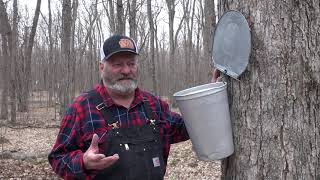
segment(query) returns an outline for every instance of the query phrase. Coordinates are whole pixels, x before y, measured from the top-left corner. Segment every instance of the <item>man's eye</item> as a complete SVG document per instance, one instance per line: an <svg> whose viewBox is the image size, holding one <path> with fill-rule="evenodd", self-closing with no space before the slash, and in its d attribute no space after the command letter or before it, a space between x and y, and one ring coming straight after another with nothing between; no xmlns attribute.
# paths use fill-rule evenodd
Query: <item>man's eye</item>
<svg viewBox="0 0 320 180"><path fill-rule="evenodd" d="M130 63L128 64L130 67L134 67L135 65L135 63Z"/></svg>
<svg viewBox="0 0 320 180"><path fill-rule="evenodd" d="M121 64L114 64L115 67L121 67L123 65Z"/></svg>

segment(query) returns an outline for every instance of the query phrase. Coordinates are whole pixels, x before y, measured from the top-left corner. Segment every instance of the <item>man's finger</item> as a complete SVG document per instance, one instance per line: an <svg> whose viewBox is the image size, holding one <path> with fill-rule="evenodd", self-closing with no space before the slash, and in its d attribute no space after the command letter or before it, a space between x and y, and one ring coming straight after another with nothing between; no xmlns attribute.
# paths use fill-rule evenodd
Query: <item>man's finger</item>
<svg viewBox="0 0 320 180"><path fill-rule="evenodd" d="M90 145L89 149L93 149L94 151L98 150L98 144L99 138L97 134L94 134Z"/></svg>
<svg viewBox="0 0 320 180"><path fill-rule="evenodd" d="M95 161L96 162L101 160L106 157L105 156L104 154L92 154L92 156L90 158L91 161Z"/></svg>
<svg viewBox="0 0 320 180"><path fill-rule="evenodd" d="M114 156L110 156L100 159L98 163L97 161L95 164L96 169L100 169L99 170L109 167L115 163L119 158L119 155L117 154L112 155Z"/></svg>
<svg viewBox="0 0 320 180"><path fill-rule="evenodd" d="M212 83L217 82L217 81L220 76L220 71L218 69L214 69L212 72L212 77L211 81Z"/></svg>

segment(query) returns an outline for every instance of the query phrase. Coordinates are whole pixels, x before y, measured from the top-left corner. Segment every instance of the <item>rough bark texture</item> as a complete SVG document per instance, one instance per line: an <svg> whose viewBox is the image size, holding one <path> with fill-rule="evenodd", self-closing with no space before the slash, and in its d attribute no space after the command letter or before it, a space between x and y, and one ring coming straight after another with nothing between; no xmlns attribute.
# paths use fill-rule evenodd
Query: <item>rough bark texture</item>
<svg viewBox="0 0 320 180"><path fill-rule="evenodd" d="M151 0L147 0L147 11L149 24L150 40L150 55L151 67L152 81L153 87L152 85L153 90L152 88L153 93L157 94L158 90L157 85L156 73L155 58L155 42L154 44L155 35L153 19L152 11L151 6L152 8Z"/></svg>
<svg viewBox="0 0 320 180"><path fill-rule="evenodd" d="M125 35L125 24L124 13L124 9L122 0L117 0L117 7L116 5L117 13L117 20L116 33Z"/></svg>
<svg viewBox="0 0 320 180"><path fill-rule="evenodd" d="M10 61L9 60L9 50L8 39L10 35L11 31L11 29L8 18L5 5L3 1L1 0L0 3L0 21L1 25L0 28L0 32L2 39L1 43L2 53L2 57L3 61L2 66L3 64L3 70L1 74L4 84L3 91L1 95L1 108L0 119L4 119L8 118L8 97L7 99L8 93L8 84L9 80L8 69Z"/></svg>
<svg viewBox="0 0 320 180"><path fill-rule="evenodd" d="M136 41L137 41L137 10L138 12L137 5L137 1L135 0L131 0L133 1L128 1L129 15L129 25L130 37Z"/></svg>
<svg viewBox="0 0 320 180"><path fill-rule="evenodd" d="M62 38L61 43L63 60L66 64L66 65L63 70L63 72L65 75L62 80L62 87L60 87L62 91L61 98L60 96L61 100L62 98L60 110L61 115L65 110L66 107L70 100L71 86L70 84L71 80L71 70L73 65L71 61L70 63L71 53L71 46L72 16L71 0L63 0L63 4L62 15L63 19L62 20Z"/></svg>
<svg viewBox="0 0 320 180"><path fill-rule="evenodd" d="M319 120L320 114L320 103L319 99L320 81L320 6L319 1L308 0L304 1L290 0L279 1L273 0L268 1L246 0L235 1L229 0L220 0L219 15L229 9L238 9L253 22L252 31L252 38L253 47L249 65L246 72L240 78L240 82L229 78L228 83L230 110L233 123L235 150L234 155L223 161L223 173L224 179L243 179L254 180L259 179L320 180L320 124Z"/></svg>
<svg viewBox="0 0 320 180"><path fill-rule="evenodd" d="M28 110L28 99L30 91L32 91L31 86L32 81L31 74L31 62L33 46L34 43L37 26L40 12L41 0L37 0L37 3L34 17L28 42L25 54L26 65L25 70L25 76L23 80L24 81L20 83L24 85L23 91L23 95L21 99L22 101L20 108L21 109L19 110L24 112Z"/></svg>

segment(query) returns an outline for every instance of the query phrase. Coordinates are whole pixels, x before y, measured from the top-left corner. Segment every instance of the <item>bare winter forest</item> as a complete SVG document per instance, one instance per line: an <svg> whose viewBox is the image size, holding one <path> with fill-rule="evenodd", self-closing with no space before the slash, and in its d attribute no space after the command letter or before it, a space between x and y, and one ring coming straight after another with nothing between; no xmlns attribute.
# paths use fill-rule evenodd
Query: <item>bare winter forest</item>
<svg viewBox="0 0 320 180"><path fill-rule="evenodd" d="M169 160L166 179L279 179L298 180L302 179L319 180L320 176L320 47L320 0L286 0L280 1L234 0L159 0L155 1L147 0L32 0L28 1L16 0L0 0L0 157L0 179L58 179L49 166L47 157L59 130L61 116L70 102L80 93L89 89L99 81L98 69L100 44L112 34L126 34L136 41L140 52L139 59L140 74L139 85L157 95L168 99L174 109L172 94L179 90L209 82L212 60L211 49L217 20L227 10L236 10L242 13L250 24L252 40L252 49L247 70L237 80L223 76L228 85L229 104L232 122L235 151L232 156L221 161L203 162L196 159L190 140L173 146Z"/></svg>

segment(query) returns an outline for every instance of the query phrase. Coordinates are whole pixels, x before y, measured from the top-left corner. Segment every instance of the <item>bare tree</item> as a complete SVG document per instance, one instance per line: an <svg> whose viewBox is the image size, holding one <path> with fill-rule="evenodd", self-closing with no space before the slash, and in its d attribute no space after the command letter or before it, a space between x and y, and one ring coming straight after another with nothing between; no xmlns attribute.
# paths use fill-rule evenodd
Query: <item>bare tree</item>
<svg viewBox="0 0 320 180"><path fill-rule="evenodd" d="M8 89L10 89L10 108L11 106L10 114L11 122L15 124L16 118L16 112L15 89L16 91L15 84L16 84L15 77L15 66L16 58L17 28L17 19L18 13L17 4L17 0L13 0L13 28L11 28L5 6L2 0L0 2L0 24L3 24L0 28L0 32L2 39L2 50L4 58L4 65L3 76L5 79L5 83L3 95L6 97L2 97L1 118L8 118L8 108L7 103Z"/></svg>
<svg viewBox="0 0 320 180"><path fill-rule="evenodd" d="M320 8L319 1L292 1L288 0L282 1L271 0L267 1L248 1L242 0L238 1L220 0L220 14L230 9L238 9L245 15L252 26L251 30L253 47L248 70L238 81L230 79L228 83L229 88L231 116L233 121L233 128L235 148L235 154L223 161L223 179L246 179L250 180L261 179L278 179L289 180L305 179L316 180L320 178L320 132L320 103L319 99L320 85L320 35Z"/></svg>
<svg viewBox="0 0 320 180"><path fill-rule="evenodd" d="M168 8L169 20L169 44L170 48L169 53L169 74L171 75L170 78L176 79L175 62L174 57L175 59L175 50L178 37L178 35L182 27L182 24L184 20L185 16L185 13L181 19L177 29L175 33L174 32L174 24L176 0L166 0L167 10ZM169 93L171 96L176 89L175 83L171 83L172 81L167 80L167 82L170 82L169 87ZM169 99L172 100L172 98Z"/></svg>
<svg viewBox="0 0 320 180"><path fill-rule="evenodd" d="M133 38L136 42L137 38L137 24L136 20L137 20L136 16L137 12L137 2L136 0L132 0L132 1L128 1L129 15L129 21L130 37ZM131 4L129 3L131 2Z"/></svg>
<svg viewBox="0 0 320 180"><path fill-rule="evenodd" d="M48 25L49 50L48 62L49 66L48 71L49 75L48 77L49 81L48 86L48 106L51 106L52 104L52 100L54 93L54 85L55 83L54 78L55 76L52 77L53 74L54 76L53 59L53 43L52 26L52 15L51 4L51 0L48 0L48 14L49 18Z"/></svg>
<svg viewBox="0 0 320 180"><path fill-rule="evenodd" d="M11 73L10 74L10 119L11 117L10 122L14 124L16 121L16 92L17 80L16 75L18 63L17 64L18 59L18 55L17 57L18 51L17 52L18 42L18 4L17 0L14 0L13 3L13 10L12 29L12 37L11 52L10 67L9 69Z"/></svg>
<svg viewBox="0 0 320 180"><path fill-rule="evenodd" d="M10 61L9 58L9 50L8 39L10 35L11 37L11 28L6 10L5 3L1 0L0 3L0 24L1 24L0 28L0 32L2 40L3 66L2 76L4 81L2 96L1 112L0 117L2 119L7 119L8 117L8 98L9 81L10 77L8 75L8 69Z"/></svg>
<svg viewBox="0 0 320 180"><path fill-rule="evenodd" d="M153 18L151 6L151 0L147 0L147 11L149 23L150 41L150 52L151 70L152 75L153 91L154 93L158 93L157 82L156 76L155 59L155 47L154 43L155 39L155 34Z"/></svg>
<svg viewBox="0 0 320 180"><path fill-rule="evenodd" d="M31 59L34 41L35 36L38 22L40 11L41 0L37 0L37 3L35 13L33 20L31 29L27 45L26 44L25 60L26 64L25 69L25 77L23 80L23 84L21 81L20 83L24 85L23 91L21 99L21 103L19 107L19 111L23 111L24 112L28 110L28 103L27 103L29 95L31 88L31 84L32 80L31 75Z"/></svg>
<svg viewBox="0 0 320 180"><path fill-rule="evenodd" d="M63 0L62 8L62 37L61 44L62 58L62 62L66 65L63 69L63 74L66 76L62 78L61 83L62 86L59 88L63 88L59 91L61 91L61 107L60 111L61 115L63 113L66 106L69 102L71 97L70 95L71 89L71 77L72 67L70 67L74 65L71 61L70 63L71 53L71 47L72 15L71 0Z"/></svg>
<svg viewBox="0 0 320 180"><path fill-rule="evenodd" d="M116 33L121 34L125 34L125 24L124 9L122 0L117 0L116 4L117 14Z"/></svg>
<svg viewBox="0 0 320 180"><path fill-rule="evenodd" d="M104 1L102 1L104 7L108 20L110 28L111 35L112 33L113 35L116 31L116 26L114 9L114 5L112 0L108 0L107 3Z"/></svg>

